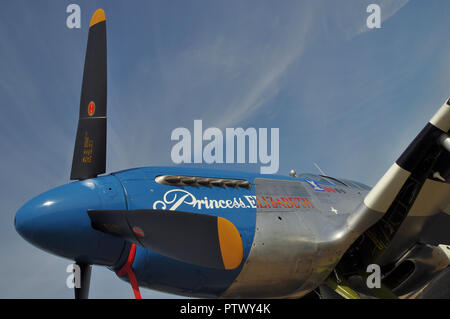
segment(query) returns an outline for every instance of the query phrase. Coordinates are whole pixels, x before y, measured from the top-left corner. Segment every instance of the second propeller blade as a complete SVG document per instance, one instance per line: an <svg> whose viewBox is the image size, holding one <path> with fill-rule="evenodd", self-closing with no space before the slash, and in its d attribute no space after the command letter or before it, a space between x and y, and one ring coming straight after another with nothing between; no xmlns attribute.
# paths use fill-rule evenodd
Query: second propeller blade
<svg viewBox="0 0 450 319"><path fill-rule="evenodd" d="M90 210L88 212L93 228L112 235L117 236L169 257L185 262L202 266L227 270L237 268L241 263L243 256L243 246L241 237L235 226L225 218L207 215L175 211L161 210L108 211Z"/></svg>

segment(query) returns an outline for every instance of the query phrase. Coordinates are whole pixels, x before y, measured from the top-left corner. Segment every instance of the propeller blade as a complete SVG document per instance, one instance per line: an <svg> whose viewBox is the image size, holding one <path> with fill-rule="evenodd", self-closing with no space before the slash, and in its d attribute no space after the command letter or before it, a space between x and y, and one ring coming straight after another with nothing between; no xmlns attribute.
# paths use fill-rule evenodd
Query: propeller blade
<svg viewBox="0 0 450 319"><path fill-rule="evenodd" d="M107 59L106 36L106 18L103 9L98 9L91 18L85 61L82 87L78 125L73 157L70 180L77 180L95 177L100 174L105 173L106 169L106 130L107 126L106 122L107 106Z"/></svg>
<svg viewBox="0 0 450 319"><path fill-rule="evenodd" d="M243 257L243 246L241 237L235 226L225 218L201 214L163 210L139 210L123 211L119 210L113 211L89 210L88 214L93 228L112 235L120 237L130 242L137 244L166 256L185 262L197 265L219 269L224 269L228 270L236 268L240 265Z"/></svg>
<svg viewBox="0 0 450 319"><path fill-rule="evenodd" d="M80 288L74 288L75 292L75 299L88 299L89 295L89 291L91 274L91 265L84 263L76 263L80 269Z"/></svg>

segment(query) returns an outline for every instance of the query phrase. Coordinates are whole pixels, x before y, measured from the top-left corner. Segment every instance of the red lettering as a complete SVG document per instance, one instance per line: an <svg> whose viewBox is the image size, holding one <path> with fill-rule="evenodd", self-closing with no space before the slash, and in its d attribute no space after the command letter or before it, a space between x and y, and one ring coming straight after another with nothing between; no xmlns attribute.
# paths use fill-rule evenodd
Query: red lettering
<svg viewBox="0 0 450 319"><path fill-rule="evenodd" d="M281 197L281 199L288 207L289 208L293 208L294 206L291 201L284 197Z"/></svg>
<svg viewBox="0 0 450 319"><path fill-rule="evenodd" d="M255 197L257 202L257 208L267 208L267 206L262 206L261 202L259 201L258 197Z"/></svg>
<svg viewBox="0 0 450 319"><path fill-rule="evenodd" d="M276 199L278 207L281 208L282 205L285 209L287 207L280 201L278 197Z"/></svg>
<svg viewBox="0 0 450 319"><path fill-rule="evenodd" d="M266 198L270 199L270 201L272 205L273 208L279 208L278 205L277 206L275 202L274 202L272 197L270 196L266 196Z"/></svg>
<svg viewBox="0 0 450 319"><path fill-rule="evenodd" d="M297 197L296 199L300 202L303 208L307 208L304 203L303 199Z"/></svg>
<svg viewBox="0 0 450 319"><path fill-rule="evenodd" d="M296 208L302 208L296 204L296 200L297 201L295 198L291 197L289 197L289 200L293 203Z"/></svg>
<svg viewBox="0 0 450 319"><path fill-rule="evenodd" d="M267 204L268 208L272 208L271 207L267 201L266 200L264 196L261 196L265 203Z"/></svg>

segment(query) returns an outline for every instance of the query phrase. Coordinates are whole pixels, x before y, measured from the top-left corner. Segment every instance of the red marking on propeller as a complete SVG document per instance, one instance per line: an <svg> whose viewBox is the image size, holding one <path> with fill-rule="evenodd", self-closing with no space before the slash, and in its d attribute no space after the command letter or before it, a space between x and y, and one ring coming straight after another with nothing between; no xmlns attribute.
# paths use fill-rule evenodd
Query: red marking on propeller
<svg viewBox="0 0 450 319"><path fill-rule="evenodd" d="M96 109L95 103L92 101L91 101L88 106L88 114L89 116L93 116L95 112L95 107Z"/></svg>

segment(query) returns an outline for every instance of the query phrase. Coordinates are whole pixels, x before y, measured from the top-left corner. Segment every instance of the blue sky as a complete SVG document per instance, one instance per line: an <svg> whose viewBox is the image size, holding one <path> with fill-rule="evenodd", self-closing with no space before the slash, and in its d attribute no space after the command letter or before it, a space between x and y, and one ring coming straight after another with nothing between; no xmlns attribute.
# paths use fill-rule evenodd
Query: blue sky
<svg viewBox="0 0 450 319"><path fill-rule="evenodd" d="M280 128L280 174L287 174L293 167L299 172L315 172L314 161L329 175L354 179L373 186L450 94L450 26L447 22L450 2L407 0L381 1L191 1L102 1L2 0L0 4L0 144L3 152L0 161L2 212L0 218L0 298L72 298L73 294L65 285L67 260L41 252L24 241L14 230L13 220L16 210L32 197L49 189L68 182L77 122L85 50L90 16L99 6L106 10L108 34L108 138L107 171L111 172L136 166L171 165L170 151L174 143L170 139L171 131L179 126L193 129L194 119L202 119L204 127ZM94 266L91 288L92 298L132 298L131 288L108 270ZM382 29L369 30L366 26L366 8L371 2L381 5ZM81 29L68 29L66 8L71 2L81 6ZM259 165L228 165L215 165L219 168L259 171ZM161 298L169 295L147 290L142 292L144 298Z"/></svg>

